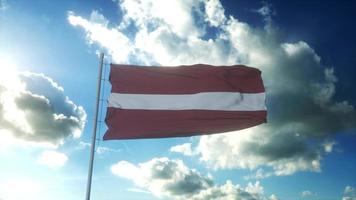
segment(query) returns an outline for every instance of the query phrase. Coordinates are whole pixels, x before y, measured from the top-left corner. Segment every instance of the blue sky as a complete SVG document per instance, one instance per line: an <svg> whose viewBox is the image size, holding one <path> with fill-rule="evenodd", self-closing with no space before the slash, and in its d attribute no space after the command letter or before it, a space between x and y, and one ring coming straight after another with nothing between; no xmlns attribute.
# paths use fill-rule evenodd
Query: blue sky
<svg viewBox="0 0 356 200"><path fill-rule="evenodd" d="M221 65L244 64L258 68L262 71L268 97L268 124L237 132L198 137L140 140L104 141L98 139L93 178L92 199L293 199L356 199L356 151L355 146L356 110L356 98L353 87L355 74L356 30L352 25L352 20L355 16L355 3L351 1L220 1L216 0L198 1L132 1L128 0L112 1L74 1L66 0L55 3L51 1L0 0L0 200L25 199L84 199L95 97L98 68L98 51L104 51L107 62L149 65L175 65L201 63ZM108 95L110 87L106 81L103 99ZM100 124L100 137L106 126ZM102 120L106 109L104 104L102 115Z"/></svg>

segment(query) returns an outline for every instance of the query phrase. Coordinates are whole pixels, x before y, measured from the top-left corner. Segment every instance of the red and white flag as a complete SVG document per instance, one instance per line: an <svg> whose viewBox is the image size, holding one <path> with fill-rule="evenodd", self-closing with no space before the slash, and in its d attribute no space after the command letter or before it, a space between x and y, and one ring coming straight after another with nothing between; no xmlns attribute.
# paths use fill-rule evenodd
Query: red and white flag
<svg viewBox="0 0 356 200"><path fill-rule="evenodd" d="M261 76L261 72L257 69L241 65L231 66L214 66L201 64L189 66L167 67L151 67L111 64L110 81L112 88L107 111L106 122L108 129L104 136L104 140L121 139L179 137L226 132L251 127L266 122L265 91Z"/></svg>

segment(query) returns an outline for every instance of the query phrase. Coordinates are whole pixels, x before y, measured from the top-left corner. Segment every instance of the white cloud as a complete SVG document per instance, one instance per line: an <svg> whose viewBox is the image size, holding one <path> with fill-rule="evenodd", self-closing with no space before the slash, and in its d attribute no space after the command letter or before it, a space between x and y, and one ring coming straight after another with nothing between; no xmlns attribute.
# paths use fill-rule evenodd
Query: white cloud
<svg viewBox="0 0 356 200"><path fill-rule="evenodd" d="M101 24L106 27L107 26L108 26L109 21L101 14L97 11L96 10L92 11L92 12L90 16L90 21L93 23Z"/></svg>
<svg viewBox="0 0 356 200"><path fill-rule="evenodd" d="M70 24L84 28L87 34L87 38L89 43L95 42L106 48L114 61L120 63L135 62L149 64L156 63L169 65L186 64L190 64L198 62L202 63L206 63L208 58L210 63L217 64L229 60L232 65L234 57L226 57L229 47L225 51L221 51L227 41L222 37L218 37L214 40L202 40L199 36L205 32L202 28L198 27L191 16L195 13L201 16L203 23L205 14L199 10L199 1L120 1L120 7L125 14L122 23L116 28L109 28L102 24L93 22L76 15L72 12L69 12L68 17ZM134 24L138 31L131 35L126 35L128 24ZM133 37L134 39L128 40Z"/></svg>
<svg viewBox="0 0 356 200"><path fill-rule="evenodd" d="M308 190L301 192L300 196L303 198L308 197L315 196L317 195L312 192Z"/></svg>
<svg viewBox="0 0 356 200"><path fill-rule="evenodd" d="M342 199L343 200L356 200L356 195L354 187L350 186L346 186L344 190L344 195Z"/></svg>
<svg viewBox="0 0 356 200"><path fill-rule="evenodd" d="M94 21L89 21L79 16L75 16L73 12L68 12L68 20L71 25L75 26L79 26L85 29L87 33L86 37L90 45L94 42L99 42L104 48L108 49L108 51L117 62L121 62L123 63L128 62L129 55L133 50L129 40L125 35L118 30L114 28L110 29L107 26L107 21L102 15L97 12L99 11L93 11L90 19Z"/></svg>
<svg viewBox="0 0 356 200"><path fill-rule="evenodd" d="M87 142L79 141L78 146L75 148L78 150L82 150L88 148L90 148L91 144Z"/></svg>
<svg viewBox="0 0 356 200"><path fill-rule="evenodd" d="M182 154L187 156L191 156L195 154L192 150L191 145L190 143L185 143L183 144L174 146L170 148L170 150L171 152L182 153Z"/></svg>
<svg viewBox="0 0 356 200"><path fill-rule="evenodd" d="M244 64L259 68L262 72L263 79L266 87L269 113L267 124L250 129L228 134L213 135L201 137L197 145L191 145L191 151L196 153L200 159L215 169L236 168L257 170L261 167L270 168L259 177L267 177L271 175L288 175L301 171L321 172L321 160L332 151L333 144L326 145L326 139L338 132L356 127L356 113L353 105L349 104L347 100L335 101L337 78L332 67L328 68L322 65L321 58L310 45L303 41L291 43L283 41L277 28L273 25L271 16L274 12L270 5L266 5L258 11L264 17L267 24L263 28L255 27L240 21L232 16L226 17L220 2L211 0L203 1L172 1L168 4L160 1L132 1L120 0L119 7L123 12L123 20L115 27L110 27L99 24L70 13L68 17L71 24L82 28L87 32L89 42L94 42L107 49L114 62L141 64L174 65L201 63L219 65ZM173 15L168 16L166 12L173 13L179 13L180 18L171 19ZM207 27L214 30L214 34L208 33ZM112 37L112 31L121 37ZM118 44L113 44L119 41L125 41ZM180 152L189 152L181 149ZM104 35L107 40L103 40Z"/></svg>
<svg viewBox="0 0 356 200"><path fill-rule="evenodd" d="M153 29L157 27L166 27L170 32L174 32L180 37L184 37L197 36L201 34L200 30L196 25L194 20L191 16L195 10L197 10L199 5L199 1L189 0L183 1L175 0L171 1L161 0L139 0L135 1L127 0L120 0L119 4L124 14L124 19L123 23L126 25L132 23L133 23L141 29L146 29L146 31L151 31L148 29Z"/></svg>
<svg viewBox="0 0 356 200"><path fill-rule="evenodd" d="M356 197L343 197L342 200L356 200Z"/></svg>
<svg viewBox="0 0 356 200"><path fill-rule="evenodd" d="M208 177L204 177L194 170L191 170L185 166L183 162L179 160L170 160L167 158L157 158L150 161L136 165L130 163L125 161L121 161L111 167L113 174L132 180L137 186L141 187L150 191L157 196L181 196L193 194L202 189L211 185L212 181Z"/></svg>
<svg viewBox="0 0 356 200"><path fill-rule="evenodd" d="M233 185L230 180L220 186L214 185L213 178L209 175L204 176L194 169L189 168L180 160L173 160L166 158L155 158L147 162L136 165L125 161L120 161L112 166L111 170L113 174L133 181L137 187L141 188L145 191L148 191L158 197L168 197L172 199L183 199L196 200L215 199L213 200L253 199L258 200L277 199L274 195L269 198L263 197L263 188L258 181L255 184L249 183L245 188L238 185Z"/></svg>
<svg viewBox="0 0 356 200"><path fill-rule="evenodd" d="M224 9L222 6L220 1L218 0L207 0L205 4L205 13L206 19L204 19L212 25L212 26L217 27L218 27L225 24L226 18L224 13Z"/></svg>
<svg viewBox="0 0 356 200"><path fill-rule="evenodd" d="M0 137L12 138L8 142L27 143L35 145L57 146L62 143L65 138L69 136L76 138L80 137L85 125L86 115L84 108L73 103L64 93L64 89L57 84L54 80L42 74L37 74L29 72L19 73L9 68L9 66L1 66L6 73L0 73Z"/></svg>
<svg viewBox="0 0 356 200"><path fill-rule="evenodd" d="M348 194L356 192L355 191L355 189L351 186L346 186L344 190L344 194Z"/></svg>
<svg viewBox="0 0 356 200"><path fill-rule="evenodd" d="M127 191L138 193L141 193L150 194L151 192L141 189L137 188L128 188Z"/></svg>
<svg viewBox="0 0 356 200"><path fill-rule="evenodd" d="M115 153L121 152L123 150L119 149L115 149L107 147L101 146L96 146L96 152L98 155L110 152ZM79 145L75 148L78 150L82 150L88 148L92 147L91 146L91 144L87 142L80 141L78 144Z"/></svg>
<svg viewBox="0 0 356 200"><path fill-rule="evenodd" d="M336 144L336 142L332 141L327 141L323 143L325 153L326 152L327 153L331 153L333 151L334 147Z"/></svg>
<svg viewBox="0 0 356 200"><path fill-rule="evenodd" d="M244 177L245 180L258 179L256 180L260 179L263 179L271 176L275 174L271 172L265 172L263 169L259 168L256 170L252 172L254 173L251 173L245 176Z"/></svg>
<svg viewBox="0 0 356 200"><path fill-rule="evenodd" d="M48 150L46 150L42 152L37 161L39 164L44 165L50 168L59 168L63 167L68 160L68 158L66 154L56 151Z"/></svg>
<svg viewBox="0 0 356 200"><path fill-rule="evenodd" d="M98 154L109 153L107 152L117 153L123 151L120 149L115 149L101 146L99 147L97 147L96 151Z"/></svg>

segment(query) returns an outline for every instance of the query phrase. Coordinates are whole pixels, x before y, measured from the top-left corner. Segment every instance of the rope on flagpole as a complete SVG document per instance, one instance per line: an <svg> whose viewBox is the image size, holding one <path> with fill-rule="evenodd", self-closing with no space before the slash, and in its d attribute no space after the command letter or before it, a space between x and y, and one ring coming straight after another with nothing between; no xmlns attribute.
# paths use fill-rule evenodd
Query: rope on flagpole
<svg viewBox="0 0 356 200"><path fill-rule="evenodd" d="M102 52L100 55L99 69L97 85L96 102L94 120L94 125L93 130L91 143L90 156L88 174L87 180L86 195L86 200L90 200L91 188L92 179L93 167L94 158L95 148L96 138L97 122L99 110L99 104L101 85L102 72L103 66L104 55Z"/></svg>

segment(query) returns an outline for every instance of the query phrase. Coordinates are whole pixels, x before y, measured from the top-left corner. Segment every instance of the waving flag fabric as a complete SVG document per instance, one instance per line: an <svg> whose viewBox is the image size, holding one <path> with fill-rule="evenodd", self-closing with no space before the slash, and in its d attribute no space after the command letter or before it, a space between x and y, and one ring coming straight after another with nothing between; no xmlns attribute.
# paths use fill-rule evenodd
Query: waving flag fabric
<svg viewBox="0 0 356 200"><path fill-rule="evenodd" d="M153 138L174 137L179 137L226 132L251 127L266 122L265 91L261 77L261 72L257 69L241 65L231 66L214 66L201 64L189 66L167 67L153 67L111 64L110 81L113 90L110 95L106 118L108 129L104 136L104 140L119 139Z"/></svg>

